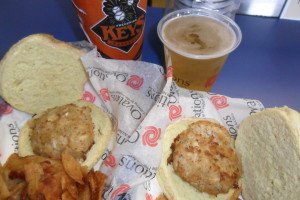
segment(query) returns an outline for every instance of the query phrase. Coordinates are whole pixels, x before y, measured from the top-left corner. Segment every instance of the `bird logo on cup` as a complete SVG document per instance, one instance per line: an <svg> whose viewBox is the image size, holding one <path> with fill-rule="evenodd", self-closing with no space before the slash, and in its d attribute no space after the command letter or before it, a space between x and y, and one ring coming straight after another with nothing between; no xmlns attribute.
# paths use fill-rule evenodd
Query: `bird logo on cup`
<svg viewBox="0 0 300 200"><path fill-rule="evenodd" d="M111 47L116 48L125 52L129 52L133 46L140 38L142 34L144 26L145 16L145 11L138 6L139 0L107 0L103 2L103 11L106 15L106 17L90 29L99 36L103 42Z"/></svg>

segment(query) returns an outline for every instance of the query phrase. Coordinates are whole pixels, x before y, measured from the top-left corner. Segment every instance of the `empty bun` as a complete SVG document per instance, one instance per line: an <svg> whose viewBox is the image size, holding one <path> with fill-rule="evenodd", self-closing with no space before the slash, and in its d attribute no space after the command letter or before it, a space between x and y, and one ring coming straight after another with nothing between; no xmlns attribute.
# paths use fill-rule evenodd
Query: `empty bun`
<svg viewBox="0 0 300 200"><path fill-rule="evenodd" d="M90 170L94 166L104 152L113 136L113 124L108 114L103 111L92 103L86 102L80 100L72 103L79 107L89 107L91 110L91 117L93 125L93 144L90 149L86 152L85 159L81 163L82 165L88 167ZM31 124L34 123L33 120L37 119L43 115L49 113L49 109L35 116L32 120L28 121L20 131L19 142L19 148L18 152L20 156L35 155L32 145L31 141L33 130ZM49 115L50 120L52 115ZM78 138L71 138L76 140ZM66 127L67 129L71 127Z"/></svg>
<svg viewBox="0 0 300 200"><path fill-rule="evenodd" d="M84 84L87 80L87 76L80 59L84 53L78 49L73 47L46 34L33 34L21 40L10 48L0 63L0 95L10 104L15 108L28 113L35 114L52 107L63 105L81 99L83 91Z"/></svg>
<svg viewBox="0 0 300 200"><path fill-rule="evenodd" d="M241 158L244 169L244 174L242 178L242 196L247 200L268 200L299 199L300 191L300 115L298 112L286 107L280 108L270 108L250 116L241 123L238 132L236 142L236 149L241 154Z"/></svg>
<svg viewBox="0 0 300 200"><path fill-rule="evenodd" d="M174 150L172 145L179 135L185 131L193 124L197 123L201 124L203 123L205 127L202 131L208 128L206 132L198 133L201 134L215 134L213 129L216 128L218 129L217 134L219 133L222 135L219 139L224 137L226 134L227 141L231 141L230 136L227 130L223 131L223 127L215 121L211 119L187 118L171 124L167 128L163 140L163 150L161 162L157 175L159 183L164 194L169 200L193 200L197 199L208 200L219 200L237 199L240 193L241 188L239 184L241 183L238 179L238 185L235 186L235 188L230 188L227 193L220 193L217 195L212 195L205 192L201 192L184 180L178 175L176 173L173 166L169 161L170 156ZM185 151L182 151L182 155L185 154L189 154L189 150ZM213 126L211 130L210 128L211 124ZM204 150L200 148L199 152ZM191 156L190 158L192 159L195 157ZM233 143L228 145L233 145ZM191 151L193 151L191 146ZM181 159L184 160L184 158Z"/></svg>

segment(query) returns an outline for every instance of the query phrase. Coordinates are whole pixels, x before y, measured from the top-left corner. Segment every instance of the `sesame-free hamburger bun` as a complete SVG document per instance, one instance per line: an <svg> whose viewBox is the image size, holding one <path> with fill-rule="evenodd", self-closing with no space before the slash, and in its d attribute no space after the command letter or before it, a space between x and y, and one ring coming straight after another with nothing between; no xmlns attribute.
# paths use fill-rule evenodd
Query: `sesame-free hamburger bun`
<svg viewBox="0 0 300 200"><path fill-rule="evenodd" d="M33 114L39 113L49 108L66 104L81 99L83 91L84 84L87 80L87 76L80 59L84 54L81 50L77 49L66 43L58 40L50 35L44 34L35 34L24 38L11 47L0 62L0 95L10 104L15 108L22 111Z"/></svg>
<svg viewBox="0 0 300 200"><path fill-rule="evenodd" d="M108 114L103 111L92 103L86 102L80 100L73 103L49 109L43 112L38 114L28 121L20 131L19 144L19 148L18 152L20 156L37 155L48 157L54 159L60 159L62 152L67 151L77 160L83 165L91 169L99 159L104 152L109 142L112 138L113 126L112 122Z"/></svg>
<svg viewBox="0 0 300 200"><path fill-rule="evenodd" d="M267 200L300 199L300 115L298 112L287 107L282 107L280 108L269 108L265 110L247 117L240 125L236 140L236 149L241 155L241 159L244 169L244 173L242 177L242 195L245 200Z"/></svg>
<svg viewBox="0 0 300 200"><path fill-rule="evenodd" d="M242 173L242 168L238 157L234 148L234 142L226 128L215 121L210 119L191 118L187 118L170 124L167 128L163 138L163 147L162 158L158 173L158 180L164 194L169 200L193 200L197 199L206 200L219 200L237 199L240 193L241 188L240 183L240 177Z"/></svg>

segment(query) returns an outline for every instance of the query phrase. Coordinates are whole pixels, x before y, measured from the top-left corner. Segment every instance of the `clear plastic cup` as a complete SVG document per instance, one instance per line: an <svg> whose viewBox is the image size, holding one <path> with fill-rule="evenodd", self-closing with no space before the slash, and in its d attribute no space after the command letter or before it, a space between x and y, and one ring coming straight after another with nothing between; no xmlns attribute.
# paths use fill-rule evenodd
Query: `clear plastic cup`
<svg viewBox="0 0 300 200"><path fill-rule="evenodd" d="M181 9L190 8L206 9L207 10L219 12L221 14L226 15L232 19L234 19L235 15L238 10L240 6L241 0L204 0L206 1L200 0L168 0L167 3L166 9L166 13Z"/></svg>
<svg viewBox="0 0 300 200"><path fill-rule="evenodd" d="M220 14L216 12L203 9L197 9L189 8L172 12L163 17L160 21L157 28L158 36L164 45L165 53L165 62L167 67L172 66L173 68L173 80L180 86L189 89L195 90L210 91L229 54L238 47L242 38L242 34L238 25L233 20L226 16Z"/></svg>

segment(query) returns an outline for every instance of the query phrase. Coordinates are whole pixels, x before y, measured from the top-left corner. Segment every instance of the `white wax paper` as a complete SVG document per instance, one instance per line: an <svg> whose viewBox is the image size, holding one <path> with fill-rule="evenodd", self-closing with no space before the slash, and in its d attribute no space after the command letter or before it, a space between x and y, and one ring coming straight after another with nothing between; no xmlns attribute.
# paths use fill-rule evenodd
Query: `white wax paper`
<svg viewBox="0 0 300 200"><path fill-rule="evenodd" d="M93 103L108 112L117 126L114 139L102 156L103 165L96 164L94 170L100 170L109 176L105 191L104 198L111 200L118 199L153 200L162 193L156 179L156 172L160 163L162 138L167 125L172 122L187 117L213 118L225 126L229 131L232 137L236 137L238 125L246 117L263 109L262 103L256 100L231 98L223 95L189 90L178 87L172 80L172 67L168 67L166 75L161 66L140 61L125 61L109 60L98 57L96 48L85 55L82 61L91 80L86 83L82 99ZM19 131L26 121L31 118L31 115L15 110L0 98L0 160L2 165L10 154L18 150L18 137Z"/></svg>

